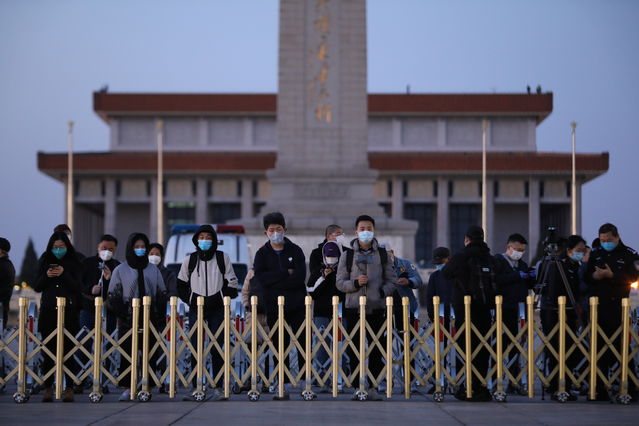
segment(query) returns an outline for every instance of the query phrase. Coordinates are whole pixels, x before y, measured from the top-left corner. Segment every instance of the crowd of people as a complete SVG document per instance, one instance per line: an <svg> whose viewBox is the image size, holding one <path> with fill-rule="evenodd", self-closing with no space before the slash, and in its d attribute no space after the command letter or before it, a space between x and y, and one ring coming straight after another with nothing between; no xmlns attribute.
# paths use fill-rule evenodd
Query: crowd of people
<svg viewBox="0 0 639 426"><path fill-rule="evenodd" d="M95 253L87 257L73 249L71 229L63 224L55 228L40 259L38 274L32 288L40 294L39 330L43 338L53 332L57 323L57 298L66 298L64 326L72 335L95 326L94 297L101 296L105 301L107 334L117 329L119 337L140 329L141 324L132 324L132 299L148 296L152 299L151 322L159 328L163 328L167 297L177 296L189 305L189 323L196 324L197 297L204 297L204 321L213 332L224 322L223 297L236 297L240 288L247 313L251 311L250 296L258 296L258 322L268 330L278 322L278 296L285 296L284 319L292 330L299 330L305 319L305 297L311 294L313 301L313 321L322 333L328 327L333 315L333 299L336 295L343 306L343 322L353 342L359 342L361 331L371 349L368 357L357 356L350 344L346 351L349 363L343 362L346 372L354 377L353 386L367 389L368 400L382 399L367 377L359 377L359 362L367 361L367 370L377 378L384 369L384 358L372 335L357 326L360 314L360 296L366 296L366 321L375 332L384 326L386 319L386 297L394 297L395 328L403 329L401 298L408 297L411 324L417 315L419 306L414 290L425 289L429 321L438 321L441 314L433 309L432 297L439 296L446 329L453 310L457 325L465 322L464 296L471 297L471 321L480 334L486 335L491 327L496 295L502 295L503 326L513 337L518 335L521 306L532 291L538 294L542 330L550 337L550 344L557 348L558 336L550 332L559 321L557 297L566 296L566 326L575 331L588 323L587 298L598 296L600 315L599 327L610 337L621 324L621 299L629 295L629 283L637 280L639 255L622 242L618 229L610 223L602 225L591 248L579 234L549 241L545 256L532 268L523 259L529 244L523 235L515 233L508 237L503 253L493 254L485 241L483 228L472 226L465 232L464 248L453 255L447 247L437 247L432 254L435 267L425 288L418 270L410 260L398 257L390 243L376 239L375 219L366 215L357 217L353 228L356 238L348 240L341 225L331 224L326 228L324 239L310 254L308 265L303 250L288 237L285 216L275 211L262 217L266 241L255 254L252 268L240 287L229 256L218 249L216 231L211 225L202 225L193 236L194 251L184 259L177 275L164 266L164 246L151 242L144 233L133 233L128 237L122 263L115 258L119 239L107 234L99 238ZM16 271L8 257L10 242L0 237L0 295L5 323ZM489 401L492 395L480 379L488 374L490 353L484 346L473 358L472 401ZM298 367L302 371L305 362L313 362L321 377L330 369L328 353L322 346L311 361L298 350ZM129 400L131 395L129 361L123 356L120 362L120 383L125 385L119 400ZM70 403L83 387L67 376L62 399ZM615 364L615 355L608 348L599 359L599 370L606 371ZM517 349L503 355L511 360L508 369L513 378L520 375ZM54 374L44 379L43 402L52 402ZM595 400L607 400L610 394L605 382L598 376ZM212 350L212 365L215 375L223 367L223 360L218 351ZM205 385L194 377L191 392L183 400L196 400L195 393ZM273 399L290 399L291 385L286 376L283 393ZM69 372L79 371L74 357L67 357L64 365ZM580 354L576 351L565 361L569 369L576 367ZM554 398L560 385L556 374L547 389ZM46 372L53 368L53 358L45 355L42 368ZM56 340L51 338L45 345L51 353L56 353ZM455 398L466 400L466 389L459 385ZM131 336L121 343L122 350L131 352ZM510 380L508 392L520 392L518 382ZM628 392L636 401L638 391L631 380ZM551 372L558 360L549 352L548 365ZM472 334L471 348L480 346L479 336ZM214 400L223 400L225 395L218 389L214 389ZM65 354L72 348L71 339L64 338ZM284 333L284 345L289 346L291 335ZM155 354L150 360L153 368L159 361ZM461 351L465 351L465 340L458 339ZM224 342L220 332L217 343L222 347ZM194 369L198 361L192 355L191 364ZM275 347L279 344L276 332L273 336ZM600 349L605 346L600 335Z"/></svg>

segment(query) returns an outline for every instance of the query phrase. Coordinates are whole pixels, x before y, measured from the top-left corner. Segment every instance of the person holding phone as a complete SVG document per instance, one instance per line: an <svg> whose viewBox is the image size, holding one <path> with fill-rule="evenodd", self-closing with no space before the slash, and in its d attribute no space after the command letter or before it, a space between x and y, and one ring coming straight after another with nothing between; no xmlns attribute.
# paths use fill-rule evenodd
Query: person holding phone
<svg viewBox="0 0 639 426"><path fill-rule="evenodd" d="M41 338L44 339L57 329L57 297L66 298L66 303L64 321L64 328L74 336L79 332L79 311L82 295L82 268L75 250L67 236L64 232L55 232L50 237L46 250L41 257L39 263L39 272L33 288L37 292L41 293L39 320L38 324ZM53 402L53 391L52 386L55 375L51 374L44 381L43 397L42 402ZM65 373L65 387L62 396L64 402L74 402L73 380ZM42 370L44 375L54 367L54 358L43 352ZM78 372L78 367L73 356L69 357L64 363L66 369L73 372ZM56 355L56 338L52 338L46 344L47 349ZM74 345L66 336L64 342L64 354L70 352ZM63 380L60 376L56 380Z"/></svg>

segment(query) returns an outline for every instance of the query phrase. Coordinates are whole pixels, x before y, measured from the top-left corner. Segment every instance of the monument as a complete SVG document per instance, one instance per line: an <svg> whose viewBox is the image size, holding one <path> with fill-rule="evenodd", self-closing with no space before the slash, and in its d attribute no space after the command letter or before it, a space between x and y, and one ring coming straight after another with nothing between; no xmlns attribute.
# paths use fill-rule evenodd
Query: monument
<svg viewBox="0 0 639 426"><path fill-rule="evenodd" d="M353 233L355 218L361 214L369 214L377 220L376 232L382 239L390 240L400 255L411 258L414 254L414 237L418 224L412 221L389 219L375 200L373 191L378 173L369 167L368 154L367 61L366 36L366 0L280 0L278 92L277 105L277 142L278 146L276 166L266 173L272 189L270 199L260 212L280 211L286 216L289 231L307 252L316 245L326 226L335 223L343 227L350 237ZM250 234L259 235L261 230L261 216L251 223L242 222Z"/></svg>

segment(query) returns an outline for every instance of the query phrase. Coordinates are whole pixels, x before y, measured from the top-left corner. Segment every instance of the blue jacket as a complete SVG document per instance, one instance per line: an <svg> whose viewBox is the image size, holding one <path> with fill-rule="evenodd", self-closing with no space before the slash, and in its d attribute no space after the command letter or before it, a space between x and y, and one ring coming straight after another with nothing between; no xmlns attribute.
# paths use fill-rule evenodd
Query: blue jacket
<svg viewBox="0 0 639 426"><path fill-rule="evenodd" d="M406 259L395 257L393 264L393 268L398 278L407 277L410 283L408 286L401 286L397 285L396 288L398 293L401 298L408 297L410 301L410 312L415 313L418 309L419 305L413 291L415 289L419 289L423 282L415 265Z"/></svg>

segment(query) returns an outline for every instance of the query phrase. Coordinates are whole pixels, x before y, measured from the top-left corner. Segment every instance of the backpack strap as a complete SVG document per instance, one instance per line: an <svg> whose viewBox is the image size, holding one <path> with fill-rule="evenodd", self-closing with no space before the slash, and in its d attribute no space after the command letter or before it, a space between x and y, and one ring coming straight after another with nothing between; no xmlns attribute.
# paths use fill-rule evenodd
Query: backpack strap
<svg viewBox="0 0 639 426"><path fill-rule="evenodd" d="M222 275L223 276L224 276L226 272L225 265L224 254L222 251L216 250L215 254L218 266L219 269Z"/></svg>
<svg viewBox="0 0 639 426"><path fill-rule="evenodd" d="M346 266L349 277L352 270L352 268L354 257L354 250L351 248L347 248L346 251Z"/></svg>
<svg viewBox="0 0 639 426"><path fill-rule="evenodd" d="M382 284L383 286L386 281L385 271L385 267L388 261L388 254L386 249L382 247L378 247L382 269Z"/></svg>
<svg viewBox="0 0 639 426"><path fill-rule="evenodd" d="M190 254L188 266L188 281L190 285L191 276L197 264L197 252L194 252Z"/></svg>

